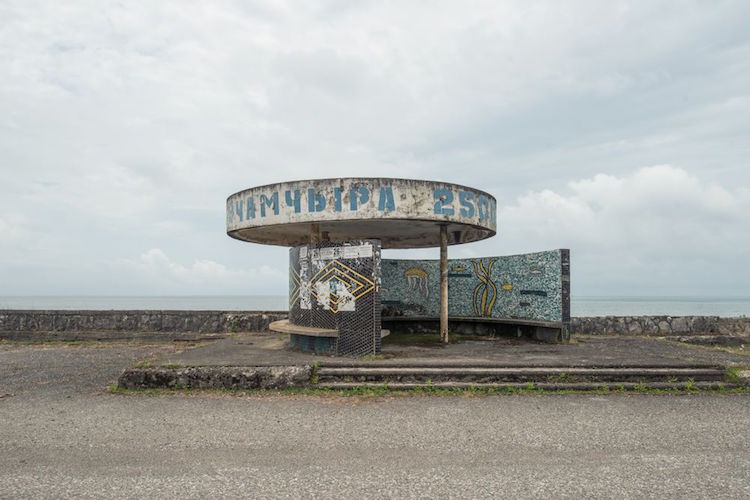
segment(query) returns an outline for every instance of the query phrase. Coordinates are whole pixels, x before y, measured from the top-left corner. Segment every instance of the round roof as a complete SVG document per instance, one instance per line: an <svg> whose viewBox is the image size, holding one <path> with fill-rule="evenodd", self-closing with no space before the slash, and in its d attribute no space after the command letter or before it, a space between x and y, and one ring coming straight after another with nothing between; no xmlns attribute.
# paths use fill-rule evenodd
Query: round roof
<svg viewBox="0 0 750 500"><path fill-rule="evenodd" d="M385 178L337 178L286 182L256 187L235 193L227 199L226 218L227 234L236 239L258 243L288 246L296 246L309 243L314 226L331 241L341 241L361 239L380 239L383 248L412 248L440 246L440 225L447 224L449 244L472 242L493 236L496 232L496 199L483 191L455 184L431 181Z"/></svg>

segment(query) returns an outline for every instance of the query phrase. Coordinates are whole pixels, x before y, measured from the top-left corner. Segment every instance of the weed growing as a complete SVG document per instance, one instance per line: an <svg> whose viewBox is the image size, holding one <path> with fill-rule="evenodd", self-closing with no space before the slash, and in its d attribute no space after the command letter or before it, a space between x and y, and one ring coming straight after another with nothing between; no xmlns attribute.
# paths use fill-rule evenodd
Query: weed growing
<svg viewBox="0 0 750 500"><path fill-rule="evenodd" d="M747 366L735 365L727 367L724 378L726 382L736 384L740 384L745 382L741 375L742 371L750 370Z"/></svg>
<svg viewBox="0 0 750 500"><path fill-rule="evenodd" d="M631 390L619 385L613 389L606 385L599 386L593 389L582 390L578 389L544 389L529 383L521 387L515 386L503 386L483 387L473 386L458 388L444 388L431 385L425 385L407 389L391 389L386 383L378 385L339 389L312 386L281 389L256 388L252 389L220 388L214 389L203 389L186 387L125 389L115 384L107 388L107 392L113 394L155 396L167 395L226 394L242 396L291 396L340 397L412 397L427 396L450 397L480 397L509 395L526 396L568 395L572 394L587 395L626 394L665 395L712 394L750 394L750 387L734 387L730 388L719 385L713 388L700 388L688 382L681 388L652 388L642 384L636 384Z"/></svg>

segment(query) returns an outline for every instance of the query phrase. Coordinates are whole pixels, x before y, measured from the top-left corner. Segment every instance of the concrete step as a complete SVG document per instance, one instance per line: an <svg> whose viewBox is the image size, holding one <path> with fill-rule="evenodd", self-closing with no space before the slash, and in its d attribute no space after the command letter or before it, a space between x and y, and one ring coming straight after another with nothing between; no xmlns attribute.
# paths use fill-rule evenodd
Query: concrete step
<svg viewBox="0 0 750 500"><path fill-rule="evenodd" d="M377 366L343 367L325 366L317 369L316 373L319 382L348 382L401 383L454 382L476 383L535 382L630 382L651 381L655 382L694 381L722 381L726 371L722 368L635 368L629 367L607 368L560 367L556 368L544 367L385 367Z"/></svg>
<svg viewBox="0 0 750 500"><path fill-rule="evenodd" d="M566 390L581 391L593 391L607 389L611 391L625 390L630 391L654 389L659 390L671 389L676 390L682 390L695 389L699 390L718 389L735 389L743 386L737 384L714 381L686 382L651 382L638 383L632 382L593 382L559 383L542 382L529 384L516 382L500 383L437 382L428 384L396 382L392 383L359 382L327 382L319 383L313 387L334 390L373 389L386 388L390 390L401 390L405 391L419 389L466 390L464 389L529 390L562 391Z"/></svg>
<svg viewBox="0 0 750 500"><path fill-rule="evenodd" d="M650 369L686 369L690 368L701 369L723 369L724 365L700 363L695 364L668 362L654 364L653 362L647 363L630 362L626 365L621 363L607 364L536 364L532 363L526 364L519 363L507 364L489 360L444 360L439 358L431 359L413 359L405 358L398 360L389 359L365 361L354 358L346 358L328 357L317 360L318 368L531 368L554 369L570 369L574 368L593 369L607 368Z"/></svg>

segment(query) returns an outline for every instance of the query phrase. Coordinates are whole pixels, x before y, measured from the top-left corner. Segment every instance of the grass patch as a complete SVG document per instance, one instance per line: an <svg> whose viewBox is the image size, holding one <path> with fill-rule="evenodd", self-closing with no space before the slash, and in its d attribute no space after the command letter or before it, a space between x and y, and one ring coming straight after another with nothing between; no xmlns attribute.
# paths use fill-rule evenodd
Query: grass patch
<svg viewBox="0 0 750 500"><path fill-rule="evenodd" d="M133 367L138 369L153 368L154 364L153 363L153 358L149 358L147 359L141 360L134 364Z"/></svg>
<svg viewBox="0 0 750 500"><path fill-rule="evenodd" d="M176 369L185 368L185 366L183 363L175 362L169 362L171 363L167 363L159 365L160 368L171 369Z"/></svg>
<svg viewBox="0 0 750 500"><path fill-rule="evenodd" d="M358 356L357 359L361 361L373 361L385 359L387 358L382 354L368 354L366 355Z"/></svg>
<svg viewBox="0 0 750 500"><path fill-rule="evenodd" d="M520 387L507 386L489 387L444 388L427 385L407 390L392 389L385 383L380 385L342 389L332 389L321 387L300 387L281 389L232 389L228 388L212 389L202 389L185 387L179 388L156 388L126 389L114 384L106 388L109 394L151 396L174 395L204 395L267 396L271 397L288 396L341 397L375 398L380 397L413 397L426 396L449 397L465 397L555 395L596 395L619 394L672 395L709 394L750 394L750 387L728 388L720 386L712 389L689 388L688 384L683 388L674 388L662 389L650 388L642 384L632 389L627 389L621 386L613 390L604 385L588 390L569 389L553 390L541 389L530 383Z"/></svg>
<svg viewBox="0 0 750 500"><path fill-rule="evenodd" d="M316 360L315 362L314 360L311 370L311 377L310 382L314 385L318 384L319 380L319 376L318 372L320 368L320 362Z"/></svg>
<svg viewBox="0 0 750 500"><path fill-rule="evenodd" d="M659 340L670 343L679 345L683 347L699 350L721 352L750 357L750 345L745 344L738 346L731 346L696 344L687 342L683 342L667 337L660 337Z"/></svg>
<svg viewBox="0 0 750 500"><path fill-rule="evenodd" d="M640 381L632 386L632 391L641 393L646 392L648 391L649 387L645 385L642 381Z"/></svg>
<svg viewBox="0 0 750 500"><path fill-rule="evenodd" d="M381 340L383 346L388 345L396 345L400 346L411 345L430 347L439 347L443 345L441 341L438 333L401 333L391 332L391 334Z"/></svg>
<svg viewBox="0 0 750 500"><path fill-rule="evenodd" d="M729 383L740 384L746 383L745 382L741 375L742 371L750 370L749 366L736 365L732 365L727 368L725 373L724 380Z"/></svg>
<svg viewBox="0 0 750 500"><path fill-rule="evenodd" d="M551 375L547 377L547 382L552 383L573 383L582 381L581 378L564 372L556 375Z"/></svg>
<svg viewBox="0 0 750 500"><path fill-rule="evenodd" d="M746 356L750 357L750 346L746 345L741 346L727 347L718 348L727 352L734 354Z"/></svg>

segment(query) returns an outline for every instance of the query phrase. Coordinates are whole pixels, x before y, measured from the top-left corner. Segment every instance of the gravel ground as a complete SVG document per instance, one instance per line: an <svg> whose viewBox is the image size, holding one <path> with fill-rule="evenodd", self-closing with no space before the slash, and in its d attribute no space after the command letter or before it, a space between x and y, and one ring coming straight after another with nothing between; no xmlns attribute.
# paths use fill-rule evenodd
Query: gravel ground
<svg viewBox="0 0 750 500"><path fill-rule="evenodd" d="M152 343L130 342L54 342L26 345L12 342L0 341L0 397L11 395L37 397L37 396L56 397L100 391L108 385L116 382L119 375L126 367L131 366L137 361L165 356L178 355L185 350L202 344L191 342L168 342Z"/></svg>
<svg viewBox="0 0 750 500"><path fill-rule="evenodd" d="M462 497L579 497L750 498L750 396L742 395L645 396L635 395L456 397L421 397L377 399L201 395L133 396L107 394L104 390L132 360L165 353L176 347L154 345L20 346L0 344L0 497L175 497L238 496L271 497Z"/></svg>

